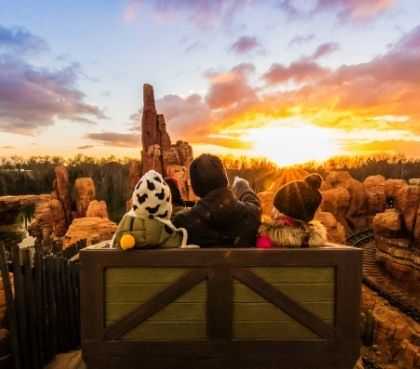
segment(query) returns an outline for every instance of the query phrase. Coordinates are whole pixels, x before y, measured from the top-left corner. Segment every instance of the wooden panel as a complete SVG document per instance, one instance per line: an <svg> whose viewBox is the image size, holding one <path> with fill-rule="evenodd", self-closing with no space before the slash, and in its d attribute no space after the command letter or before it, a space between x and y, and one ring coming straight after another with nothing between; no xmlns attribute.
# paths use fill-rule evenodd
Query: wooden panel
<svg viewBox="0 0 420 369"><path fill-rule="evenodd" d="M174 302L166 307L162 310L147 320L150 321L204 321L206 317L205 304L203 303L190 303ZM106 311L107 311L106 319L107 325L121 318L128 313L138 307L139 303L108 303Z"/></svg>
<svg viewBox="0 0 420 369"><path fill-rule="evenodd" d="M202 340L206 338L206 282L201 282L196 286L130 331L122 337L122 341L171 341ZM110 268L106 270L105 305L105 316L106 326L109 326L133 311L180 278L189 269L181 268Z"/></svg>
<svg viewBox="0 0 420 369"><path fill-rule="evenodd" d="M266 302L258 302L254 303L234 303L234 316L236 321L251 321L272 322L289 321L290 317L285 313L270 303ZM321 318L324 322L333 323L334 305L332 302L312 302L305 304L305 308Z"/></svg>
<svg viewBox="0 0 420 369"><path fill-rule="evenodd" d="M297 322L284 312L272 304L268 302L249 288L239 282L234 282L234 311L233 334L234 339L264 340L319 340L319 338L310 330ZM291 287L288 292L293 291L292 295L299 296L300 302L304 308L318 316L324 321L328 323L333 323L334 319L334 302L332 299L332 295L329 291L329 299L326 300L312 301L317 295L309 294L309 302L306 293L311 290L307 284L291 285L282 283L274 285L284 292L284 286ZM323 289L331 290L331 285L327 284L322 284Z"/></svg>
<svg viewBox="0 0 420 369"><path fill-rule="evenodd" d="M279 283L283 282L290 283L307 283L311 284L324 283L334 283L334 268L330 267L260 267L258 268L248 268L253 272L266 281L270 283Z"/></svg>
<svg viewBox="0 0 420 369"><path fill-rule="evenodd" d="M207 339L206 326L206 322L158 322L146 321L131 331L123 337L123 341L164 341L168 342L177 341L186 341L190 340L197 341L201 341Z"/></svg>

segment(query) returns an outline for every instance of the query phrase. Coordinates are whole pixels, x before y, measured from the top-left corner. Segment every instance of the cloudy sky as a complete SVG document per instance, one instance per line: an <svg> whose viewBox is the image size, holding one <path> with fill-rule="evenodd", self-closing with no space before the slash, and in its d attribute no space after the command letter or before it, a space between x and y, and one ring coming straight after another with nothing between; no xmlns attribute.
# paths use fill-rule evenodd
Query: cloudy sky
<svg viewBox="0 0 420 369"><path fill-rule="evenodd" d="M45 154L69 156L79 153L96 156L113 154L119 156L139 156L139 134L138 113L141 109L142 83L150 83L154 86L158 110L165 114L172 138L189 140L197 153L205 151L266 156L281 163L315 159L346 153L401 152L411 156L420 156L420 6L417 0L117 0L63 1L1 0L0 23L0 156Z"/></svg>

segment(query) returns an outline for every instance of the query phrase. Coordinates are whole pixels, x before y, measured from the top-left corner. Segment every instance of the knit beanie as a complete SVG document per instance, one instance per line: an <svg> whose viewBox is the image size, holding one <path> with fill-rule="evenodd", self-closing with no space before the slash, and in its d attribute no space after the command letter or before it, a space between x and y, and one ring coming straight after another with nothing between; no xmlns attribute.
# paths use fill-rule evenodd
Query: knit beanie
<svg viewBox="0 0 420 369"><path fill-rule="evenodd" d="M273 203L274 207L281 213L292 218L306 222L308 222L312 220L322 200L322 196L319 190L323 178L317 174L312 174L307 176L304 180L290 182L282 186L276 194Z"/></svg>
<svg viewBox="0 0 420 369"><path fill-rule="evenodd" d="M196 195L202 198L215 189L224 188L228 186L228 180L225 168L221 160L216 156L209 154L203 154L193 160L190 166L190 174L192 189Z"/></svg>

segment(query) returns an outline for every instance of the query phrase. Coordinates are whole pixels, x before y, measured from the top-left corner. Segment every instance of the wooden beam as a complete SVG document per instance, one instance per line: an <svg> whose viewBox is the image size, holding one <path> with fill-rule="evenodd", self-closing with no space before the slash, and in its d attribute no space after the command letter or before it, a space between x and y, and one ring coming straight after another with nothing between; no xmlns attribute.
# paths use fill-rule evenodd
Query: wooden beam
<svg viewBox="0 0 420 369"><path fill-rule="evenodd" d="M207 292L207 334L210 339L219 340L226 340L230 341L232 337L233 305L233 282L230 270L226 265L220 265L209 269Z"/></svg>

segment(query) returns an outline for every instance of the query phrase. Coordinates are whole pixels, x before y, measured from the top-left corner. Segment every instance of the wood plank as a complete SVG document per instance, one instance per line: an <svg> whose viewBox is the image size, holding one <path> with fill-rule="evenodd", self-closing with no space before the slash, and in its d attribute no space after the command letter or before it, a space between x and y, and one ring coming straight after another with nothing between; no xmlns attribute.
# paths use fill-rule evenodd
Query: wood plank
<svg viewBox="0 0 420 369"><path fill-rule="evenodd" d="M6 257L5 247L3 242L0 242L0 268L4 291L7 310L7 314L10 330L10 334L11 348L14 359L9 361L14 363L15 369L22 369L21 363L19 342L18 335L18 325L16 308L9 276L9 270Z"/></svg>
<svg viewBox="0 0 420 369"><path fill-rule="evenodd" d="M204 302L198 303L189 303L177 302L179 299L165 307L160 311L148 319L148 321L206 321L206 306ZM125 315L133 311L138 307L138 303L108 303L106 306L106 324L108 325L112 322L116 321Z"/></svg>
<svg viewBox="0 0 420 369"><path fill-rule="evenodd" d="M105 275L106 285L121 284L135 284L139 283L144 284L150 283L155 284L159 283L164 284L168 284L173 282L181 276L187 270L184 268L123 268L107 268Z"/></svg>
<svg viewBox="0 0 420 369"><path fill-rule="evenodd" d="M162 309L167 305L175 300L180 296L197 284L207 278L207 271L202 269L195 269L185 273L171 285L153 297L152 299L141 305L134 311L123 318L118 322L108 327L105 331L104 335L106 339L118 339L132 329Z"/></svg>
<svg viewBox="0 0 420 369"><path fill-rule="evenodd" d="M210 340L231 340L232 336L233 306L232 307L233 283L229 268L224 265L218 265L210 268L208 275L207 290L207 335Z"/></svg>
<svg viewBox="0 0 420 369"><path fill-rule="evenodd" d="M305 340L322 340L322 339L305 327L298 323L292 320L281 322L240 322L234 321L233 328L235 339L260 340L280 340L284 341Z"/></svg>
<svg viewBox="0 0 420 369"><path fill-rule="evenodd" d="M322 301L326 302L330 302L334 301L335 287L333 284L320 284L311 286L306 284L272 284L273 287L281 291L288 296L300 303L313 302L318 302ZM261 302L265 301L264 298L259 295L242 284L234 281L234 297L233 295L234 302Z"/></svg>
<svg viewBox="0 0 420 369"><path fill-rule="evenodd" d="M267 302L263 302L259 303L236 303L233 305L235 322L244 321L276 322L287 321L291 319L289 315L288 315L272 304ZM334 322L334 303L309 303L303 306L324 321L330 323Z"/></svg>
<svg viewBox="0 0 420 369"><path fill-rule="evenodd" d="M299 249L288 249L276 248L264 250L258 249L225 249L216 248L206 249L170 249L148 250L133 250L128 253L117 249L90 249L81 251L81 259L87 261L90 257L97 263L111 267L166 267L205 267L214 265L227 264L236 267L272 267L277 266L281 267L290 266L333 267L346 261L349 257L358 256L361 251L356 248L347 246L345 247L334 247Z"/></svg>
<svg viewBox="0 0 420 369"><path fill-rule="evenodd" d="M271 284L284 282L293 284L303 283L316 284L324 282L329 283L334 283L335 276L334 267L264 267L260 268L250 268L250 270L263 279Z"/></svg>
<svg viewBox="0 0 420 369"><path fill-rule="evenodd" d="M15 303L16 301L18 323L19 335L19 344L21 348L21 363L23 368L27 369L31 369L30 360L30 338L28 333L27 324L27 318L25 298L24 281L23 273L21 264L20 259L20 254L17 246L12 249L12 255L14 270Z"/></svg>
<svg viewBox="0 0 420 369"><path fill-rule="evenodd" d="M118 285L106 286L105 295L105 301L114 303L119 302L136 302L140 303L148 301L152 297L167 287L167 284L151 284L149 285ZM182 296L176 301L183 302L206 302L206 283L200 283Z"/></svg>
<svg viewBox="0 0 420 369"><path fill-rule="evenodd" d="M284 311L290 316L319 336L323 338L332 339L335 335L334 329L332 327L321 320L315 315L305 309L300 305L286 295L269 284L250 271L245 269L235 269L231 272L235 278L249 287L262 296L268 301L275 305Z"/></svg>
<svg viewBox="0 0 420 369"><path fill-rule="evenodd" d="M207 340L206 322L151 322L147 321L137 327L124 335L123 340L134 341L164 341L168 342L194 340Z"/></svg>
<svg viewBox="0 0 420 369"><path fill-rule="evenodd" d="M34 300L34 286L33 273L31 262L31 255L29 249L22 250L23 258L24 286L25 300L27 304L27 326L29 338L31 355L31 364L32 368L37 369L41 368L38 355L39 351L36 328L36 314Z"/></svg>

